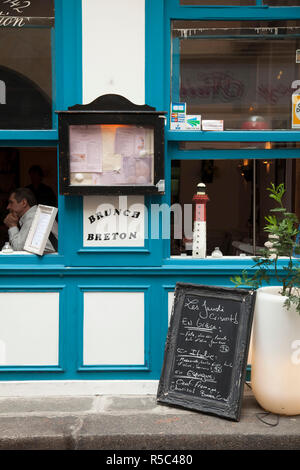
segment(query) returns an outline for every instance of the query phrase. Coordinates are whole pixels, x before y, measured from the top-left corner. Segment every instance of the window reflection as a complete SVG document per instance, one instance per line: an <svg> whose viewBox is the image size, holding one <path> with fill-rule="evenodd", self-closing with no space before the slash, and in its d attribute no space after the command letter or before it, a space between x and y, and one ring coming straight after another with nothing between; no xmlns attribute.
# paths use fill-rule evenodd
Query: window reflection
<svg viewBox="0 0 300 470"><path fill-rule="evenodd" d="M221 142L223 141L217 142L218 141L212 142L182 141L178 143L179 150L184 150L237 150L241 149L248 150L258 149L262 150L283 149L287 150L298 149L300 148L300 142Z"/></svg>
<svg viewBox="0 0 300 470"><path fill-rule="evenodd" d="M197 183L202 182L206 183L207 193L210 200L207 204L207 256L211 254L215 247L219 247L225 256L234 256L243 253L249 256L254 254L254 248L257 253L264 245L268 235L263 230L265 223L265 217L273 206L266 189L272 183L277 184L284 182L286 186L285 204L288 210L296 212L299 219L300 213L300 159L273 159L257 160L241 159L239 160L184 160L172 162L172 204L179 203L182 207L184 219L184 204L192 204L192 199L197 190ZM186 230L181 239L171 238L171 255L191 254L191 240Z"/></svg>
<svg viewBox="0 0 300 470"><path fill-rule="evenodd" d="M300 64L296 62L296 52L300 47L300 21L261 21L256 23L244 21L214 21L210 22L192 21L172 21L172 102L185 102L187 106L187 114L200 114L202 119L223 120L225 130L247 130L291 129L292 103L293 84L300 77Z"/></svg>
<svg viewBox="0 0 300 470"><path fill-rule="evenodd" d="M256 4L256 0L227 0L229 1L223 0L180 0L180 4L183 5L207 6L247 6L252 5L252 6Z"/></svg>
<svg viewBox="0 0 300 470"><path fill-rule="evenodd" d="M190 5L199 6L253 6L257 5L260 6L260 3L258 3L258 0L203 0L180 0L180 5L186 6ZM263 5L276 6L299 6L299 0L263 0Z"/></svg>
<svg viewBox="0 0 300 470"><path fill-rule="evenodd" d="M54 0L45 0L33 2L1 2L0 29L0 41L3 46L0 50L0 129L52 129L52 108L53 94L52 85L53 79L52 58L52 44L54 21Z"/></svg>
<svg viewBox="0 0 300 470"><path fill-rule="evenodd" d="M263 0L264 5L275 6L300 6L300 4L299 0Z"/></svg>

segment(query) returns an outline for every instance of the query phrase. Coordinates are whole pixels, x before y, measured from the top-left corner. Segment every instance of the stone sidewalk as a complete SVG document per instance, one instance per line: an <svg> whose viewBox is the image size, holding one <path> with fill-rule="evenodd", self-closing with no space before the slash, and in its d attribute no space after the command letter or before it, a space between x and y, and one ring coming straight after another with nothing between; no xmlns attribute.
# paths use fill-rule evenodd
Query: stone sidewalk
<svg viewBox="0 0 300 470"><path fill-rule="evenodd" d="M156 404L156 397L152 395L134 396L68 396L64 397L0 398L0 450L156 450L300 450L300 416L289 417L270 415L266 418L273 426L266 424L259 419L263 411L256 402L249 387L245 387L241 418L238 423L192 411Z"/></svg>

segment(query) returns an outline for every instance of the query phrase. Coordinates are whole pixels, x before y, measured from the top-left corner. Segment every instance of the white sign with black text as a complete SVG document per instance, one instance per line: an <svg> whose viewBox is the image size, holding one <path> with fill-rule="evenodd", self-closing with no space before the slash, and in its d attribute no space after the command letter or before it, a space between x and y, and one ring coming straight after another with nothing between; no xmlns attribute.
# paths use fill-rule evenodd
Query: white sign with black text
<svg viewBox="0 0 300 470"><path fill-rule="evenodd" d="M100 196L85 196L83 199L83 247L143 247L145 236L145 221L144 196Z"/></svg>

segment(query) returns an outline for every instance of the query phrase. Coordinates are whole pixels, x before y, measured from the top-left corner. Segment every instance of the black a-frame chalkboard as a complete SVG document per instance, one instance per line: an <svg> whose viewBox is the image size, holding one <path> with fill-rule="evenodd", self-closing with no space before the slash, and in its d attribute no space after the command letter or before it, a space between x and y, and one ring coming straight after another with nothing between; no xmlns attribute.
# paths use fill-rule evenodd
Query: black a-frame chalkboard
<svg viewBox="0 0 300 470"><path fill-rule="evenodd" d="M241 404L246 371L248 351L256 293L252 290L206 286L181 283L177 282L171 320L166 343L164 362L157 395L157 402L165 404L179 406L237 421L240 419Z"/></svg>

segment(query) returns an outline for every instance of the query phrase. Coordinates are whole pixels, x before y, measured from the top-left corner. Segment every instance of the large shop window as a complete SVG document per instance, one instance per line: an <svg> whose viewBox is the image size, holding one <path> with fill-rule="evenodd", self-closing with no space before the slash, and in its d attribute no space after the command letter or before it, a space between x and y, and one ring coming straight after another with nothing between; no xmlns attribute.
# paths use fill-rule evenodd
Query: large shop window
<svg viewBox="0 0 300 470"><path fill-rule="evenodd" d="M172 62L171 99L172 103L185 102L187 107L186 113L192 115L201 115L203 120L224 120L224 130L292 130L292 94L299 88L300 66L300 20L278 21L190 21L173 20L172 25Z"/></svg>
<svg viewBox="0 0 300 470"><path fill-rule="evenodd" d="M261 0L245 0L180 0L180 5L184 5L186 6L190 5L197 6L257 6L262 6L266 5L271 6L299 6L299 0Z"/></svg>
<svg viewBox="0 0 300 470"><path fill-rule="evenodd" d="M0 147L0 250L9 239L8 234L8 228L3 222L6 216L9 212L7 208L9 199L14 190L20 187L29 187L34 194L37 204L40 204L57 207L57 152L56 148L40 147Z"/></svg>
<svg viewBox="0 0 300 470"><path fill-rule="evenodd" d="M267 235L263 229L265 222L264 218L272 207L272 201L269 197L266 188L270 186L271 182L278 184L284 181L288 189L285 195L285 203L290 211L295 211L300 217L300 159L272 159L270 151L270 159L254 159L172 160L172 208L181 207L182 211L178 218L174 217L173 222L184 229L180 238L176 235L180 232L172 225L171 256L191 255L192 244L191 235L191 228L188 223L191 210L191 205L199 180L206 184L209 200L207 207L207 255L210 256L215 247L219 247L224 256L252 255L257 254L267 240ZM190 212L185 214L185 210Z"/></svg>
<svg viewBox="0 0 300 470"><path fill-rule="evenodd" d="M256 0L203 0L180 0L180 5L184 5L186 6L190 5L199 6L252 6L256 5Z"/></svg>
<svg viewBox="0 0 300 470"><path fill-rule="evenodd" d="M51 129L53 125L53 77L54 73L53 58L54 0L32 1L11 1L1 0L0 5L0 40L1 44L0 53L0 129Z"/></svg>

